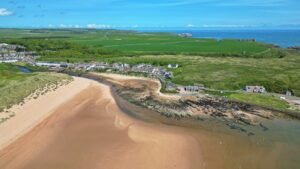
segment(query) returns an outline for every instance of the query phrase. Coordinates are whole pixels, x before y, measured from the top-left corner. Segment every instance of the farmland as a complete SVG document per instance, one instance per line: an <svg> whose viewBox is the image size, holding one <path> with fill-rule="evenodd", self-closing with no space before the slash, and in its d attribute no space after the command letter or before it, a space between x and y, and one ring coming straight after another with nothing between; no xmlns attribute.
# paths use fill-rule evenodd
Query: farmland
<svg viewBox="0 0 300 169"><path fill-rule="evenodd" d="M102 50L106 52L101 55L111 56L110 55L120 54L130 56L150 54L160 55L165 54L178 54L191 55L214 56L225 56L248 57L260 58L263 57L282 57L286 54L284 51L265 44L250 41L230 40L200 39L178 37L177 35L166 33L140 33L132 31L102 30L70 30L66 29L50 30L45 29L39 30L12 30L2 29L0 32L0 36L3 41L15 42L15 40L22 39L25 44L30 45L34 41L48 41L55 40L63 43L63 41L80 45L87 46L91 49L96 50Z"/></svg>

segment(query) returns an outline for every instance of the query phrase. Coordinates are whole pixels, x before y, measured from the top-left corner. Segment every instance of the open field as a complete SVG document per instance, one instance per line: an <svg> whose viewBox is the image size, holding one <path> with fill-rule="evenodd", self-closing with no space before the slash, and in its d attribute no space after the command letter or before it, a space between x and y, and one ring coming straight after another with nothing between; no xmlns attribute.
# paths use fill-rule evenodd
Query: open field
<svg viewBox="0 0 300 169"><path fill-rule="evenodd" d="M0 101L0 113L6 108L8 108L16 104L18 104L24 101L24 98L28 96L38 89L43 89L43 88L52 84L54 85L58 84L61 80L70 80L71 77L61 74L41 72L31 73L23 73L18 70L15 65L7 64L0 64L0 94L1 92ZM34 96L37 97L39 96Z"/></svg>
<svg viewBox="0 0 300 169"><path fill-rule="evenodd" d="M252 104L270 108L278 110L284 110L282 111L289 110L290 110L291 107L290 106L286 101L282 100L277 96L278 97L271 95L273 94L257 94L241 92L222 92L222 93L219 91L205 91L206 94L209 94L217 96L222 96L230 99L239 101Z"/></svg>
<svg viewBox="0 0 300 169"><path fill-rule="evenodd" d="M94 53L94 57L101 57L96 54L107 55L107 56L116 54L131 55L158 54L185 54L194 55L217 56L227 56L250 57L282 57L286 54L283 50L277 49L269 45L249 41L231 40L198 39L190 38L184 38L173 34L163 33L139 33L132 31L102 30L71 29L41 30L26 30L16 29L12 30L6 29L0 29L1 40L15 42L14 40L24 39L20 42L31 48L30 45L35 42L33 40L41 42L47 40L49 44L53 40L58 42L58 44L62 44L62 41L72 42L79 45L88 46L90 50L100 50L104 52ZM76 52L73 52L73 56L69 58L79 57L80 50ZM61 50L62 54L57 52L55 56L63 55L64 50L71 49L67 47ZM47 45L41 45L39 46L45 50L50 50L54 48L47 48Z"/></svg>

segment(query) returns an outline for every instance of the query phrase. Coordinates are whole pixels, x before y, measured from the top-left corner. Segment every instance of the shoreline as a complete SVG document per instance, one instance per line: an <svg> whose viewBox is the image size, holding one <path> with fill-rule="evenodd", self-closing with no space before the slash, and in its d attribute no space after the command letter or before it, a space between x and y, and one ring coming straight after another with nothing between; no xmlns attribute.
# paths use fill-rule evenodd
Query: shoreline
<svg viewBox="0 0 300 169"><path fill-rule="evenodd" d="M287 140L282 139L278 140L282 128L280 123L284 123L290 127L295 128L295 124L285 120L279 121L268 120L268 124L274 123L269 131L254 130L258 133L250 137L231 129L220 123L206 120L195 124L187 119L177 120L164 119L158 114L133 104L119 97L115 86L107 82L90 78L92 79L83 79L87 87L60 106L30 131L0 151L0 168L19 169L36 169L41 168L48 169L59 168L70 169L103 168L107 169L120 168L126 169L139 168L147 169L174 168L200 169L205 168L210 169L219 168L230 169L236 167L250 169L259 167L269 169L277 168L273 161L277 161L286 168L293 168L294 163L284 163L294 161L299 153L294 144L285 144ZM287 155L290 159L281 160L281 154ZM140 86L141 80L136 80L136 85ZM271 158L264 159L265 155ZM246 156L240 155L247 152ZM274 141L279 143L274 145Z"/></svg>
<svg viewBox="0 0 300 169"><path fill-rule="evenodd" d="M182 96L178 94L164 93L161 92L161 84L159 80L152 78L145 77L141 77L126 75L115 73L103 73L91 72L93 73L88 73L93 76L97 76L103 78L107 78L103 81L107 80L109 83L116 84L122 84L119 82L127 80L139 80L153 82L159 86L154 90L154 94L164 100L179 100L183 97ZM300 119L300 114L298 111L287 109L279 109L275 108L265 105L256 104L238 100L226 98L218 96L212 96L217 99L222 99L223 101L227 101L236 104L245 105L251 107L256 110L269 111L276 116L276 114L282 114L279 116L286 116L287 118ZM85 78L91 79L89 78L91 78L88 74ZM200 97L202 97L205 95L203 94L202 93L203 96Z"/></svg>
<svg viewBox="0 0 300 169"><path fill-rule="evenodd" d="M60 87L54 91L49 92L44 95L42 95L35 99L31 98L31 99L26 98L25 104L21 105L15 105L7 111L11 111L15 113L15 116L6 121L0 125L0 151L6 147L13 142L27 133L44 120L48 117L60 106L67 102L71 99L81 91L88 87L88 84L85 83L86 79L76 77L72 77L75 79L68 84ZM50 100L52 104L48 104Z"/></svg>

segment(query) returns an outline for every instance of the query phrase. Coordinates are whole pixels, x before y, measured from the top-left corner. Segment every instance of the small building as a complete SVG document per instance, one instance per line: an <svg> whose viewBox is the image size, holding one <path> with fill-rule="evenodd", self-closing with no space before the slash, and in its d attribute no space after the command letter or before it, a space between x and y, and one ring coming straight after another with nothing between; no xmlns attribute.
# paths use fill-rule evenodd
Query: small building
<svg viewBox="0 0 300 169"><path fill-rule="evenodd" d="M168 68L178 68L180 66L177 64L168 64Z"/></svg>
<svg viewBox="0 0 300 169"><path fill-rule="evenodd" d="M245 90L247 91L245 92L254 93L265 93L266 91L265 87L261 86L246 86Z"/></svg>
<svg viewBox="0 0 300 169"><path fill-rule="evenodd" d="M93 70L96 66L95 64L90 64L92 65L87 65L86 70L89 71Z"/></svg>
<svg viewBox="0 0 300 169"><path fill-rule="evenodd" d="M186 92L199 92L200 90L199 86L185 86L184 89Z"/></svg>
<svg viewBox="0 0 300 169"><path fill-rule="evenodd" d="M176 85L173 83L168 81L166 84L166 90L169 91L175 91L176 89Z"/></svg>
<svg viewBox="0 0 300 169"><path fill-rule="evenodd" d="M153 68L152 72L150 73L155 76L159 76L161 74L161 70L158 68Z"/></svg>
<svg viewBox="0 0 300 169"><path fill-rule="evenodd" d="M165 78L170 79L173 77L173 73L171 72L165 72L164 75Z"/></svg>
<svg viewBox="0 0 300 169"><path fill-rule="evenodd" d="M59 63L55 63L41 62L37 62L36 64L37 66L46 67L57 67L57 68L61 66Z"/></svg>
<svg viewBox="0 0 300 169"><path fill-rule="evenodd" d="M18 60L0 60L0 63L13 63L18 62Z"/></svg>
<svg viewBox="0 0 300 169"><path fill-rule="evenodd" d="M131 71L135 72L146 73L151 73L152 72L154 67L152 65L146 64L138 64L140 65L136 65L131 68Z"/></svg>

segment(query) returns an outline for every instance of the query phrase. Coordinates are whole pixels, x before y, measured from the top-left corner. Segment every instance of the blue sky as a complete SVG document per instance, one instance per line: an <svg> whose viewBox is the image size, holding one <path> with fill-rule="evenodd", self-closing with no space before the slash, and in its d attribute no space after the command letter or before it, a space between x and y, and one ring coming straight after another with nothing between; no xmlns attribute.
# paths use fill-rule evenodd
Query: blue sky
<svg viewBox="0 0 300 169"><path fill-rule="evenodd" d="M193 29L204 28L208 29L217 27L220 28L234 28L238 29L245 28L300 28L300 0L0 0L0 27L59 27L63 28L70 27L111 28L130 28L135 29L148 27L155 28L189 28Z"/></svg>

